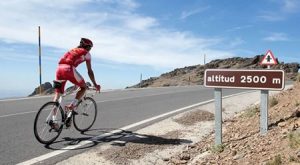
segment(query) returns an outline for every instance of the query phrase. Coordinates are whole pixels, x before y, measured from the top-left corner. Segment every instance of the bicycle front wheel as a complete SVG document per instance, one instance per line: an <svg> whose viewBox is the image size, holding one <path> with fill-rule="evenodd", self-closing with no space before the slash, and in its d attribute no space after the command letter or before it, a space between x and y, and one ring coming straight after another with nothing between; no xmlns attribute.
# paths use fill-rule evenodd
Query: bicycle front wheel
<svg viewBox="0 0 300 165"><path fill-rule="evenodd" d="M48 102L41 107L37 114L35 118L34 125L34 134L36 138L40 143L45 144L50 144L57 139L61 132L63 127L63 122L64 118L63 115L63 111L62 109L57 102Z"/></svg>
<svg viewBox="0 0 300 165"><path fill-rule="evenodd" d="M91 128L95 121L97 116L97 105L93 98L89 97L86 97L78 103L77 112L79 114L73 116L74 127L79 131L82 132L84 132Z"/></svg>

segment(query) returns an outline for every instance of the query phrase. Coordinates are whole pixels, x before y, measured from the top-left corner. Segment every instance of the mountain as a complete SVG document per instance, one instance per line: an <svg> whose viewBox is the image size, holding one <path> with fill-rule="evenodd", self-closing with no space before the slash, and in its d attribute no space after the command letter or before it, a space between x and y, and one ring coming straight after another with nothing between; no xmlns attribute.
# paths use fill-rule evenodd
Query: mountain
<svg viewBox="0 0 300 165"><path fill-rule="evenodd" d="M150 87L160 87L173 86L196 85L202 85L203 81L204 73L206 69L257 69L266 68L266 66L262 66L258 63L262 60L264 55L257 55L252 58L247 58L237 57L224 59L220 59L214 60L204 65L199 65L189 66L182 68L178 68L170 72L162 74L158 77L152 77L137 84L126 88L136 88L143 87L141 88ZM277 58L278 64L270 68L273 69L283 69L286 75L286 79L291 80L295 80L300 67L300 63L289 63L279 62Z"/></svg>
<svg viewBox="0 0 300 165"><path fill-rule="evenodd" d="M54 88L50 82L45 82L45 83L41 85L42 89L42 91L41 95L46 95L53 94L55 93L55 89ZM28 96L28 97L35 96L40 94L40 86L38 87L36 87L33 92L29 95ZM69 93L70 93L76 90L77 88L78 87L71 86L66 89L64 90ZM91 83L90 82L86 82L86 85L90 87L91 87Z"/></svg>
<svg viewBox="0 0 300 165"><path fill-rule="evenodd" d="M40 86L35 88L33 92L29 95L29 97L34 96L40 94L40 90L42 91L42 95L50 94L54 93L54 90L51 83L49 82L47 82L45 83ZM41 86L41 90L40 88Z"/></svg>

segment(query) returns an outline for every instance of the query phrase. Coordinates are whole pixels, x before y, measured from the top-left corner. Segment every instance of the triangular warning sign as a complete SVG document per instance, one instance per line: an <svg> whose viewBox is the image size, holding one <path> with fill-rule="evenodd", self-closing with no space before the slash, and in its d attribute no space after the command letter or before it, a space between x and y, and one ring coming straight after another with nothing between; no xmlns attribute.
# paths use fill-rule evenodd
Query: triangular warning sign
<svg viewBox="0 0 300 165"><path fill-rule="evenodd" d="M276 65L277 63L277 61L273 54L271 50L268 50L260 63L260 65Z"/></svg>

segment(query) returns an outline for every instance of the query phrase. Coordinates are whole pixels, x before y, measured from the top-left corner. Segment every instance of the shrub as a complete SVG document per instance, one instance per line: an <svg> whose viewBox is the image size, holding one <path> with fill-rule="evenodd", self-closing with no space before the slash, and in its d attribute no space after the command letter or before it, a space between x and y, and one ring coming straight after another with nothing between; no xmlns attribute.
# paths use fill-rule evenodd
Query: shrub
<svg viewBox="0 0 300 165"><path fill-rule="evenodd" d="M293 132L288 135L289 141L289 146L292 148L298 148L299 145L300 147L300 133L294 132Z"/></svg>
<svg viewBox="0 0 300 165"><path fill-rule="evenodd" d="M221 145L215 145L211 147L211 151L214 153L220 153L224 151L225 147L225 145L223 144L219 144Z"/></svg>
<svg viewBox="0 0 300 165"><path fill-rule="evenodd" d="M270 100L270 107L273 107L278 104L278 100L274 97L273 96Z"/></svg>
<svg viewBox="0 0 300 165"><path fill-rule="evenodd" d="M274 159L274 160L267 162L266 165L281 165L282 164L281 155L276 155Z"/></svg>
<svg viewBox="0 0 300 165"><path fill-rule="evenodd" d="M259 107L257 106L250 106L252 107L248 107L242 115L242 117L249 118L250 118L256 115L256 113L260 112L259 111Z"/></svg>
<svg viewBox="0 0 300 165"><path fill-rule="evenodd" d="M297 108L300 104L300 102L297 101L295 104L295 105Z"/></svg>

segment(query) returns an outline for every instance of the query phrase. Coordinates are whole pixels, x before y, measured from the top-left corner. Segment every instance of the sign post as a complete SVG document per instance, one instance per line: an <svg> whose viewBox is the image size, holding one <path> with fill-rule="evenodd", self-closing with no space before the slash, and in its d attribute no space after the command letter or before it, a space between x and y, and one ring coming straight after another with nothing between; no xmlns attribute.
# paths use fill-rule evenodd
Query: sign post
<svg viewBox="0 0 300 165"><path fill-rule="evenodd" d="M261 90L261 107L260 130L261 134L267 133L268 125L268 96L269 90L283 90L285 86L284 77L284 70L262 70L264 69L256 70L248 70L226 69L206 69L204 77L204 87L210 87L215 88L214 92L215 98L215 142L217 145L222 144L222 88L229 88L250 89Z"/></svg>
<svg viewBox="0 0 300 165"><path fill-rule="evenodd" d="M218 145L222 144L222 89L220 88L215 88L214 92L215 100L215 144Z"/></svg>
<svg viewBox="0 0 300 165"><path fill-rule="evenodd" d="M268 103L269 91L267 90L261 90L261 95L260 112L260 134L265 135L267 133L268 129Z"/></svg>

